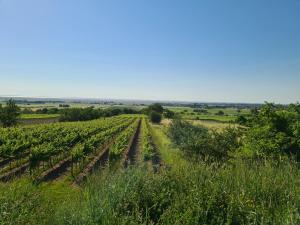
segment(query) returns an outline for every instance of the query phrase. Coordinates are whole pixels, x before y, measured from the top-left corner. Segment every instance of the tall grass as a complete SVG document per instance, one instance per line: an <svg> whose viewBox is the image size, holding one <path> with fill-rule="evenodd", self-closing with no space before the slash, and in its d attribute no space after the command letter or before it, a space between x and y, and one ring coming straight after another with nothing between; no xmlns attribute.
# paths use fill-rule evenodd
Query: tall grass
<svg viewBox="0 0 300 225"><path fill-rule="evenodd" d="M106 179L94 178L85 186L84 197L80 203L72 207L67 203L57 210L53 223L60 224L194 224L299 224L300 197L299 182L300 175L297 167L292 162L276 163L272 162L256 163L245 163L241 161L229 166L198 164L181 165L175 170L165 170L158 174L153 174L142 168L133 168L121 173L110 175Z"/></svg>
<svg viewBox="0 0 300 225"><path fill-rule="evenodd" d="M237 160L224 164L199 162L195 163L183 158L180 151L172 148L169 141L161 128L153 127L153 140L160 151L160 155L166 167L157 173L153 173L145 167L133 167L126 170L108 169L91 177L85 185L80 190L64 183L43 184L36 186L25 180L20 180L6 184L0 184L0 224L79 224L90 225L99 224L103 225L142 224L170 224L174 225L215 224L219 225L240 224L259 224L266 225L300 224L300 170L294 161L286 159L282 160L250 161Z"/></svg>

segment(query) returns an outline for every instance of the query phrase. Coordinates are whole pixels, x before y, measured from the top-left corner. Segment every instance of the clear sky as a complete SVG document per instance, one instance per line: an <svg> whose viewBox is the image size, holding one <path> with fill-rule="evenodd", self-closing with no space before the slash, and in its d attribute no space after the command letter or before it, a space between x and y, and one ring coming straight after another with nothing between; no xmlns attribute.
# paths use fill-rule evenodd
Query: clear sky
<svg viewBox="0 0 300 225"><path fill-rule="evenodd" d="M45 97L79 97L166 100L176 100L230 102L253 102L274 101L280 103L296 102L300 100L300 0L102 0L0 0L0 95L11 95Z"/></svg>

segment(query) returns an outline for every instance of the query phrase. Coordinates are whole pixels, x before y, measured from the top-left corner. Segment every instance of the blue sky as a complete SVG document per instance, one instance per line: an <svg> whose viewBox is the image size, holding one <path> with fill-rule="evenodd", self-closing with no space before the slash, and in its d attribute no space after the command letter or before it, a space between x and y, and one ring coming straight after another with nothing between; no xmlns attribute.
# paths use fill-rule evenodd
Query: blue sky
<svg viewBox="0 0 300 225"><path fill-rule="evenodd" d="M0 0L0 95L9 95L45 97L78 97L169 100L207 101L222 102L254 102L273 101L283 103L300 101L300 0L205 0L104 0Z"/></svg>

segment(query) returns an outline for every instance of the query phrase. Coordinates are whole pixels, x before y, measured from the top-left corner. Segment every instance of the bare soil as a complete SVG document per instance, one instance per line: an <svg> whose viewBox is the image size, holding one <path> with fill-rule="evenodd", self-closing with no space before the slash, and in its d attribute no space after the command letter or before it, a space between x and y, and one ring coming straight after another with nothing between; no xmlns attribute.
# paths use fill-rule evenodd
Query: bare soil
<svg viewBox="0 0 300 225"><path fill-rule="evenodd" d="M140 152L141 134L141 121L139 121L139 124L136 131L131 140L129 144L129 147L125 153L123 164L125 168L126 168L131 165L133 165L136 163L138 156Z"/></svg>
<svg viewBox="0 0 300 225"><path fill-rule="evenodd" d="M22 175L26 170L29 166L29 163L26 163L22 165L21 166L14 169L0 176L0 181L5 182L6 182L16 177L18 177Z"/></svg>

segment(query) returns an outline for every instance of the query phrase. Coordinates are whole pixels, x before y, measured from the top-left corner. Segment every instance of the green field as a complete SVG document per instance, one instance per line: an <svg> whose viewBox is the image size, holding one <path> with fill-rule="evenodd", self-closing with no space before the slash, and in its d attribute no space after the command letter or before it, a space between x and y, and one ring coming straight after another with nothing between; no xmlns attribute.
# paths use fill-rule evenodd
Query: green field
<svg viewBox="0 0 300 225"><path fill-rule="evenodd" d="M57 118L61 115L57 114L21 114L20 119L42 119L53 118Z"/></svg>
<svg viewBox="0 0 300 225"><path fill-rule="evenodd" d="M260 113L261 122L256 122L245 129L235 124L211 120L176 120L164 119L161 123L152 124L147 116L139 114L133 115L122 115L81 122L65 122L6 128L0 128L0 224L105 224L189 224L300 224L300 173L298 162L284 153L278 153L277 145L282 149L291 144L287 139L279 138L278 133L269 123L286 120L287 129L296 129L292 132L284 133L280 130L280 135L291 135L289 140L298 140L298 112L296 106L289 109L273 109L267 104ZM270 110L274 110L273 116L282 120L268 120L264 118ZM291 141L292 147L298 142ZM177 110L187 110L185 107Z"/></svg>
<svg viewBox="0 0 300 225"><path fill-rule="evenodd" d="M143 129L149 129L151 136L145 136L140 153L143 157L139 157L135 165L126 169L119 164L123 159L123 153L125 146L122 142L126 143L129 139L120 137L115 146L119 146L114 151L122 157L113 157L114 163L89 176L89 180L79 186L72 184L74 176L67 176L38 184L32 183L33 175L25 174L16 180L5 183L0 183L0 204L1 224L129 224L194 224L201 221L201 224L226 224L233 220L240 224L251 224L255 222L265 224L298 224L299 220L298 213L300 200L298 180L300 179L300 172L293 163L287 161L278 166L271 161L261 165L254 162L248 164L238 160L232 166L228 165L220 167L204 163L198 163L187 159L179 149L175 148L166 134L167 127L160 125L152 125L148 128L145 127L145 119L140 133L144 135ZM156 146L159 156L160 163L154 165L152 161L145 161L143 153L148 144ZM108 123L103 121L89 123L85 122L67 123L63 126L73 128L76 124L81 127L90 126L97 123ZM135 117L118 117L110 121L118 121L122 123ZM38 125L37 129L50 129L49 125ZM74 172L81 169L81 162L73 167ZM153 168L159 168L159 172L154 172Z"/></svg>
<svg viewBox="0 0 300 225"><path fill-rule="evenodd" d="M208 111L205 113L194 112L195 108L185 107L166 107L169 109L175 112L180 115L183 119L194 120L207 120L221 122L234 122L238 115L242 115L246 116L250 114L250 110L248 109L240 109L240 111L237 110L239 109L233 108L214 108L204 109ZM223 111L225 115L216 115L219 111Z"/></svg>

